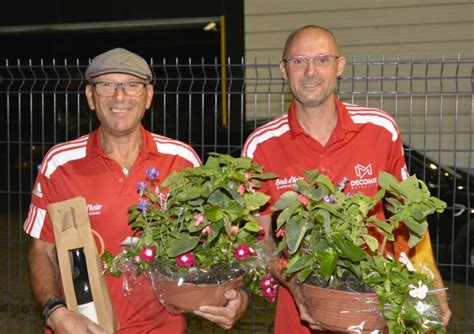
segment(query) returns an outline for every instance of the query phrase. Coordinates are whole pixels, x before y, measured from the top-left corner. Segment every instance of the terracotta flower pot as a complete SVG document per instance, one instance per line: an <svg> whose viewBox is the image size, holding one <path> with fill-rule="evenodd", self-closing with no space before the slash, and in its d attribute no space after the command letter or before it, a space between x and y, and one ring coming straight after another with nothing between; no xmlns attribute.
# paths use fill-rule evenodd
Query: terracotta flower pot
<svg viewBox="0 0 474 334"><path fill-rule="evenodd" d="M224 306L227 301L224 296L226 291L234 289L238 289L244 286L244 274L234 279L218 284L199 284L183 283L179 285L176 281L169 280L163 277L157 281L154 282L155 287L153 289L157 298L167 307L171 306L172 308L181 312L191 312L198 309L201 305L218 306Z"/></svg>
<svg viewBox="0 0 474 334"><path fill-rule="evenodd" d="M361 293L322 288L307 284L302 284L303 290L309 310L314 319L318 321L321 327L334 331L352 333L369 333L375 330L382 330L386 327L386 323L380 311L380 303L376 293Z"/></svg>

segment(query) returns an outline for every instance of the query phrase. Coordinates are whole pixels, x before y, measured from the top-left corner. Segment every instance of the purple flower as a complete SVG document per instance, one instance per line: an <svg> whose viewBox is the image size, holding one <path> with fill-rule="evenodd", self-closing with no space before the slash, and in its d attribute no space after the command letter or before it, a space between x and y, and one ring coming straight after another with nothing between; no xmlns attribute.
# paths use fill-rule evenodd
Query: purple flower
<svg viewBox="0 0 474 334"><path fill-rule="evenodd" d="M151 169L147 170L145 170L145 172L148 176L150 181L151 181L155 180L160 173L157 171L155 166L154 165Z"/></svg>
<svg viewBox="0 0 474 334"><path fill-rule="evenodd" d="M149 201L141 199L139 199L139 204L137 205L138 209L140 209L143 216L145 216L147 209L147 208L151 206L151 203Z"/></svg>
<svg viewBox="0 0 474 334"><path fill-rule="evenodd" d="M141 193L143 193L145 189L149 186L149 184L144 182L138 182L137 185L137 190Z"/></svg>
<svg viewBox="0 0 474 334"><path fill-rule="evenodd" d="M329 204L335 204L336 202L336 201L331 195L327 195L329 196L326 196L323 198L324 202L328 203Z"/></svg>

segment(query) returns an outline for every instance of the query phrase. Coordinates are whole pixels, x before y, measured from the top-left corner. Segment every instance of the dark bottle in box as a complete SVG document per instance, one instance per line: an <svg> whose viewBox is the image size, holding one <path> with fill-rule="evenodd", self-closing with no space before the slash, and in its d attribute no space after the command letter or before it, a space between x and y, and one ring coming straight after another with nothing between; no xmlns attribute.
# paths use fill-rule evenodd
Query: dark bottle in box
<svg viewBox="0 0 474 334"><path fill-rule="evenodd" d="M79 310L80 313L96 323L98 323L97 314L92 294L87 268L86 260L84 252L84 248L78 248L69 250L71 260L72 276L75 294Z"/></svg>

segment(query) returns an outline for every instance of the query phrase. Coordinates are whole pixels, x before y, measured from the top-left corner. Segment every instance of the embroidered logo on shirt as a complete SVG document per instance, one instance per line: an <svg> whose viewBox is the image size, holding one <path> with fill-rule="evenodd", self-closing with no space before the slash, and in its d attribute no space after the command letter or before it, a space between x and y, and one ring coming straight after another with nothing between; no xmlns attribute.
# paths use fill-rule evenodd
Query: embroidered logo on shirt
<svg viewBox="0 0 474 334"><path fill-rule="evenodd" d="M35 187L33 191L33 194L40 198L44 197L43 196L43 194L41 188L41 184L38 182Z"/></svg>
<svg viewBox="0 0 474 334"><path fill-rule="evenodd" d="M277 189L291 188L292 186L296 184L297 180L303 179L303 177L297 176L290 176L289 178L277 179L275 181L275 185Z"/></svg>
<svg viewBox="0 0 474 334"><path fill-rule="evenodd" d="M352 180L351 179L350 184L353 189L361 188L365 188L377 184L377 177L364 177L367 176L371 176L373 175L373 171L371 163L365 166L360 164L358 164L354 166L356 176L360 179L356 180Z"/></svg>
<svg viewBox="0 0 474 334"><path fill-rule="evenodd" d="M87 209L89 216L98 215L102 214L101 213L101 209L103 205L98 203L94 203L96 204L87 204Z"/></svg>

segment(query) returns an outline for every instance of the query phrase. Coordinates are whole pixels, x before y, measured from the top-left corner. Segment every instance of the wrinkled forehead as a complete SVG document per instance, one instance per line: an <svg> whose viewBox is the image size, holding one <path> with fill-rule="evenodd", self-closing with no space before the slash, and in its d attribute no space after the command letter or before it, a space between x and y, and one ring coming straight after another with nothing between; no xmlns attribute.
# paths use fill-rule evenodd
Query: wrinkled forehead
<svg viewBox="0 0 474 334"><path fill-rule="evenodd" d="M336 40L333 35L324 29L312 28L308 28L297 32L288 39L284 52L284 58L302 55L314 55L319 54L340 55Z"/></svg>

